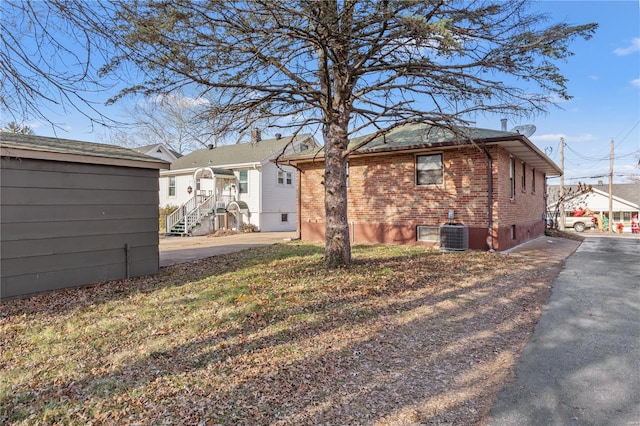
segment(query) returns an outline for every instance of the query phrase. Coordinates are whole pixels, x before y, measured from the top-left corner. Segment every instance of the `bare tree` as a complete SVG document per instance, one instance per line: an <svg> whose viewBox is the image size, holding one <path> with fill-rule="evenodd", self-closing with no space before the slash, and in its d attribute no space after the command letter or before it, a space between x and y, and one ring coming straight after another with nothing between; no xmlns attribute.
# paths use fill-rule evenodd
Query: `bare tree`
<svg viewBox="0 0 640 426"><path fill-rule="evenodd" d="M306 126L321 129L324 142L326 231L325 261L328 266L349 265L351 258L347 220L346 166L349 154L357 147L349 146L350 137L366 130L373 138L408 123L421 122L455 131L474 112L524 116L544 112L554 99L570 99L565 79L555 63L570 57L569 44L575 37L590 38L598 25L548 24L549 17L530 11L527 0L412 1L396 0L255 0L247 2L215 0L203 2L181 1L153 1L137 2L110 0L97 15L114 19L103 34L123 50L102 70L106 73L116 72L132 64L144 73L144 78L119 93L112 101L131 94L163 94L187 88L194 93L214 96L220 102L209 110L228 129L242 130L259 118L285 119L294 132Z"/></svg>
<svg viewBox="0 0 640 426"><path fill-rule="evenodd" d="M15 133L27 135L34 135L34 131L30 126L16 123L17 122L9 122L7 125L0 128L0 131L11 133Z"/></svg>
<svg viewBox="0 0 640 426"><path fill-rule="evenodd" d="M131 147L161 143L176 152L182 154L205 147L210 144L216 145L218 139L225 135L214 127L209 112L212 103L207 99L202 98L198 99L189 97L178 91L170 94L151 96L136 102L133 108L125 110L126 117L121 120L130 124L110 129L108 136L109 142L124 146Z"/></svg>
<svg viewBox="0 0 640 426"><path fill-rule="evenodd" d="M587 195L593 192L592 185L582 183L578 182L577 186L565 188L564 194L560 196L560 188L557 188L553 191L549 191L547 202L547 210L546 214L547 218L547 226L553 229L559 229L560 210L562 207L573 210L579 206L578 204L568 205L564 203L577 199L581 202L585 199L577 197L583 195ZM549 209L553 206L553 211Z"/></svg>
<svg viewBox="0 0 640 426"><path fill-rule="evenodd" d="M106 80L98 77L98 68L114 52L106 39L100 36L100 31L93 31L91 25L102 25L99 16L94 14L91 3L79 1L71 7L67 7L69 2L65 0L32 1L28 0L3 0L0 4L0 111L18 121L40 118L57 127L51 119L51 111L77 110L96 123L106 123L111 121L97 110L96 93L112 86Z"/></svg>

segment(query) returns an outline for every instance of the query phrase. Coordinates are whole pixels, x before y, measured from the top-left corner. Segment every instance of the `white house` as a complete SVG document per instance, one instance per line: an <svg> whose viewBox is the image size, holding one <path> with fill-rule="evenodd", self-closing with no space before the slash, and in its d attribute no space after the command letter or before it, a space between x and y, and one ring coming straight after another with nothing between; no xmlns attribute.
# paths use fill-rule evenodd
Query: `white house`
<svg viewBox="0 0 640 426"><path fill-rule="evenodd" d="M564 191L570 195L565 199L564 204L565 213L567 217L573 216L576 210L589 210L594 213L597 219L604 220L609 214L609 198L608 185L600 182L591 186L591 190L586 192L580 192L576 186L566 186ZM630 231L631 223L632 218L640 213L640 183L631 183L629 184L613 184L611 201L612 205L613 222L615 225L622 224L624 232ZM557 210L557 201L559 194L559 186L555 185L548 188L548 211L552 214Z"/></svg>
<svg viewBox="0 0 640 426"><path fill-rule="evenodd" d="M261 140L259 131L253 129L251 142L216 147L212 145L183 156L172 163L171 169L160 172L160 207L177 206L177 210L167 218L167 232L180 235L191 234L195 235L209 233L219 229L240 229L247 223L262 231L292 231L296 229L296 175L294 167L276 164L275 160L284 153L290 154L317 147L317 143L311 135L299 135L295 137L281 137L278 133L274 139Z"/></svg>
<svg viewBox="0 0 640 426"><path fill-rule="evenodd" d="M149 145L133 148L134 151L153 157L158 158L167 162L171 163L178 159L182 155L167 147L161 143Z"/></svg>

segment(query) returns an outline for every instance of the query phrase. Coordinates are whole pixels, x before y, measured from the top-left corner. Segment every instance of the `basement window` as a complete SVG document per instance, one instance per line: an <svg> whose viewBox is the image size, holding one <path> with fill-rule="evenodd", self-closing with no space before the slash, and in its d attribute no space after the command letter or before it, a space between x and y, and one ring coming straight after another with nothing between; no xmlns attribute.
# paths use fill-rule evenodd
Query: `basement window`
<svg viewBox="0 0 640 426"><path fill-rule="evenodd" d="M440 231L439 227L435 226L417 226L417 231L416 233L418 242L419 241L436 243L439 242L440 235Z"/></svg>

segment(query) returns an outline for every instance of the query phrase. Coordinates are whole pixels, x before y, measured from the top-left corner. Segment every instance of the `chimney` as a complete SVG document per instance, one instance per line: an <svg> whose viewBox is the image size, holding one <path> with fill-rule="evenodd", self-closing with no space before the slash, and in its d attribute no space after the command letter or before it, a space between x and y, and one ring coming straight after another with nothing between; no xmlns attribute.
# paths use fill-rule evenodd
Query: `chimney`
<svg viewBox="0 0 640 426"><path fill-rule="evenodd" d="M260 141L261 141L261 137L260 130L257 128L253 128L251 131L251 143L255 143L254 144Z"/></svg>
<svg viewBox="0 0 640 426"><path fill-rule="evenodd" d="M603 185L603 181L602 180L598 180L598 185Z"/></svg>
<svg viewBox="0 0 640 426"><path fill-rule="evenodd" d="M276 133L275 136L275 137L277 140L281 139L282 135L280 133Z"/></svg>
<svg viewBox="0 0 640 426"><path fill-rule="evenodd" d="M501 121L501 130L503 131L507 131L507 120L506 118L502 118Z"/></svg>

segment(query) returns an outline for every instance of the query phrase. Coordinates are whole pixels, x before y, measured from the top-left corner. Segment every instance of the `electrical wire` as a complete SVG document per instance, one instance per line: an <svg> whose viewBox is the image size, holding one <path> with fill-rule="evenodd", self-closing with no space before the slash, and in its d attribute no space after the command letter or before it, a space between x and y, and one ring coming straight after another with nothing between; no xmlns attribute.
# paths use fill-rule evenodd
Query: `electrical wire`
<svg viewBox="0 0 640 426"><path fill-rule="evenodd" d="M625 140L638 125L639 123L640 125L640 120L638 120L621 140L617 143L616 148Z"/></svg>
<svg viewBox="0 0 640 426"><path fill-rule="evenodd" d="M609 156L607 155L603 157L588 157L584 155L579 153L572 148L566 143L565 142L565 147L567 148L578 157L584 160L589 161L604 161L609 159Z"/></svg>

